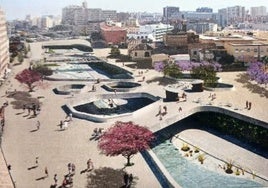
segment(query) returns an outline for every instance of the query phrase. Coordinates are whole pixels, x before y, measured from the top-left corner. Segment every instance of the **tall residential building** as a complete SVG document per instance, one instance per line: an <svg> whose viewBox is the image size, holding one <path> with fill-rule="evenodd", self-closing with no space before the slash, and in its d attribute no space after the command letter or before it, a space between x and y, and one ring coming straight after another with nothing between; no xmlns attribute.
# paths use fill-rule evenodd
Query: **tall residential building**
<svg viewBox="0 0 268 188"><path fill-rule="evenodd" d="M245 21L246 11L245 12L245 7L239 6L236 6L232 7L227 7L227 16L228 24L234 24L238 23L243 22Z"/></svg>
<svg viewBox="0 0 268 188"><path fill-rule="evenodd" d="M85 25L89 22L87 21L102 21L109 20L116 21L117 19L117 14L115 10L104 10L97 8L91 9L93 8L87 8L87 4L86 1L84 1L81 6L74 5L68 6L62 9L62 24L76 25L77 26L81 25Z"/></svg>
<svg viewBox="0 0 268 188"><path fill-rule="evenodd" d="M168 7L164 7L163 10L163 16L164 20L168 20L170 18L176 16L174 15L179 15L179 11L180 13L179 8L180 7L176 7L166 6Z"/></svg>
<svg viewBox="0 0 268 188"><path fill-rule="evenodd" d="M260 6L258 7L251 7L250 9L250 13L253 18L256 17L262 16L266 16L267 15L267 11L265 6Z"/></svg>
<svg viewBox="0 0 268 188"><path fill-rule="evenodd" d="M221 9L218 10L218 24L222 27L226 27L228 25L236 24L241 23L245 21L246 15L245 7L239 6L235 6L233 7L229 7Z"/></svg>
<svg viewBox="0 0 268 188"><path fill-rule="evenodd" d="M117 19L117 12L114 10L102 10L102 19L105 20L109 20L116 21Z"/></svg>
<svg viewBox="0 0 268 188"><path fill-rule="evenodd" d="M10 60L9 57L9 42L7 34L7 26L4 12L0 7L0 76L1 78L5 78L7 76L8 70L8 65Z"/></svg>
<svg viewBox="0 0 268 188"><path fill-rule="evenodd" d="M207 12L212 13L213 11L213 9L208 7L199 7L201 8L197 8L196 11L197 12Z"/></svg>

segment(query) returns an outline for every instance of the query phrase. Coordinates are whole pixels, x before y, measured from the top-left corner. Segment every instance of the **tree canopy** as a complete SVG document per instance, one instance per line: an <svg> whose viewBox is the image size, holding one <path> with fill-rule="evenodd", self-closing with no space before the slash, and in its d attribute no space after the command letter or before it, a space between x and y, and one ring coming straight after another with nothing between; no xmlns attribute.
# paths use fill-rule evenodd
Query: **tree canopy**
<svg viewBox="0 0 268 188"><path fill-rule="evenodd" d="M39 65L33 66L33 70L40 73L42 76L49 76L53 74L52 68L51 70L48 66L42 65L41 64Z"/></svg>
<svg viewBox="0 0 268 188"><path fill-rule="evenodd" d="M16 75L15 78L17 80L21 83L24 84L26 84L29 90L29 92L32 92L35 86L34 83L39 81L41 80L41 76L40 73L37 72L32 70L26 69L24 69L24 70Z"/></svg>
<svg viewBox="0 0 268 188"><path fill-rule="evenodd" d="M127 166L131 165L130 160L131 157L137 153L141 151L145 150L149 148L149 144L154 138L154 136L152 132L145 127L140 126L135 124L132 122L123 122L117 121L114 126L108 129L101 137L99 141L98 146L102 152L104 154L108 156L116 156L121 155L127 158Z"/></svg>
<svg viewBox="0 0 268 188"><path fill-rule="evenodd" d="M112 46L111 49L110 56L111 58L115 58L119 57L121 53L119 48L114 46Z"/></svg>

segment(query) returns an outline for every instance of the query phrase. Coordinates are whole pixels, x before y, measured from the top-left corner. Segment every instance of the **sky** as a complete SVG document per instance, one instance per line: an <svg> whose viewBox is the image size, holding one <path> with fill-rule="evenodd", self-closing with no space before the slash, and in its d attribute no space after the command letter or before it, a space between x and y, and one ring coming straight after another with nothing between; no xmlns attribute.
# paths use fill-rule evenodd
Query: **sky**
<svg viewBox="0 0 268 188"><path fill-rule="evenodd" d="M199 7L208 7L213 8L213 12L217 12L218 9L223 8L239 5L244 6L249 10L249 7L262 6L266 6L268 9L267 0L87 0L88 8L100 8L106 10L116 10L119 12L146 12L157 12L162 13L163 7L169 6L173 6L180 7L180 11L195 11ZM81 5L84 0L0 0L0 7L5 11L7 20L20 19L24 19L27 14L29 14L34 17L34 16L51 15L61 15L62 8L71 5Z"/></svg>

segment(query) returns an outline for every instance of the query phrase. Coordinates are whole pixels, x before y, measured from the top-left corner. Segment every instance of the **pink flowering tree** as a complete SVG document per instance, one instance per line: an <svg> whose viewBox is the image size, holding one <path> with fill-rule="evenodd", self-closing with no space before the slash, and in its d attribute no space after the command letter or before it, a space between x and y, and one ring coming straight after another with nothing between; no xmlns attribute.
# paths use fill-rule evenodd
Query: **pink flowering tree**
<svg viewBox="0 0 268 188"><path fill-rule="evenodd" d="M123 122L117 121L114 126L108 129L100 138L98 144L98 146L104 155L109 156L116 156L121 155L128 159L127 160L126 166L130 166L131 165L130 160L134 155L141 151L148 149L149 147L150 142L154 139L154 136L152 132L146 128L135 124L132 122Z"/></svg>
<svg viewBox="0 0 268 188"><path fill-rule="evenodd" d="M34 88L37 85L33 84L41 80L41 76L40 73L37 72L32 70L26 69L24 69L24 70L16 75L15 77L16 81L17 79L20 83L25 84L26 84L27 88L28 86L29 92L32 92Z"/></svg>
<svg viewBox="0 0 268 188"><path fill-rule="evenodd" d="M251 62L249 68L248 67L247 72L250 77L250 79L254 80L259 84L263 84L267 85L268 83L268 72L267 72L265 63L259 62Z"/></svg>

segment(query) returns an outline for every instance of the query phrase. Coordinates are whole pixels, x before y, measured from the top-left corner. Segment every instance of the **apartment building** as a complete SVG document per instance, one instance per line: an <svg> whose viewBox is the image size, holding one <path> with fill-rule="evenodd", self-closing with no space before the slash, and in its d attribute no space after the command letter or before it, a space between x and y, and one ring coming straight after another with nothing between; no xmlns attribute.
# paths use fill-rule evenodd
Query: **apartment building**
<svg viewBox="0 0 268 188"><path fill-rule="evenodd" d="M232 7L229 7L221 9L218 10L218 22L220 26L225 27L225 26L234 24L241 23L245 21L246 15L245 7L241 6L236 6Z"/></svg>
<svg viewBox="0 0 268 188"><path fill-rule="evenodd" d="M4 11L0 8L0 78L6 78L8 71L9 71L8 66L10 60L9 57L9 42L7 34L7 26L6 22L5 15Z"/></svg>
<svg viewBox="0 0 268 188"><path fill-rule="evenodd" d="M265 6L260 6L258 7L251 7L250 10L250 14L252 18L258 17L261 16L266 16L267 15L267 11Z"/></svg>
<svg viewBox="0 0 268 188"><path fill-rule="evenodd" d="M117 12L114 10L103 10L99 8L87 8L87 4L86 1L82 3L82 6L75 5L71 5L66 7L62 9L62 24L77 25L75 26L82 25L86 25L88 21L104 21L109 20L116 21L117 19Z"/></svg>
<svg viewBox="0 0 268 188"><path fill-rule="evenodd" d="M110 23L111 22L106 22L105 24L104 22L100 24L100 28L102 36L104 39L106 43L106 45L110 46L113 45L122 45L126 44L127 34L127 29L120 27Z"/></svg>

